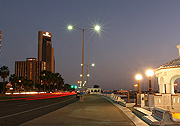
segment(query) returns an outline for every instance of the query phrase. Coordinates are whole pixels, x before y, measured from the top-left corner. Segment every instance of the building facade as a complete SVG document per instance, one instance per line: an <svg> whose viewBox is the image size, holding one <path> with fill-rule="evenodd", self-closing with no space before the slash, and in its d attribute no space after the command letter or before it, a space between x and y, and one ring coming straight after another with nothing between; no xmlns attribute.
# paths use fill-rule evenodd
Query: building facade
<svg viewBox="0 0 180 126"><path fill-rule="evenodd" d="M38 37L38 61L42 61L46 62L46 70L49 71L53 72L54 74L55 70L55 65L54 52L54 48L52 46L52 34L48 32L40 31L39 30Z"/></svg>
<svg viewBox="0 0 180 126"><path fill-rule="evenodd" d="M38 83L39 85L40 83L40 75L41 71L46 70L46 62L42 61L37 61L37 58L27 58L26 61L16 61L15 64L15 75L19 77L22 77L28 80L32 80L34 83L34 85Z"/></svg>

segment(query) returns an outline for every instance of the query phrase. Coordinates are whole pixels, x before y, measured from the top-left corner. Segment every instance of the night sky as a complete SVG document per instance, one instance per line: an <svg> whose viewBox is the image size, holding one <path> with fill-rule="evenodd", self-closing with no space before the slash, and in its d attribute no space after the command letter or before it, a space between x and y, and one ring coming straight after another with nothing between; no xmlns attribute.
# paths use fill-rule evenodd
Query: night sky
<svg viewBox="0 0 180 126"><path fill-rule="evenodd" d="M139 73L143 74L143 79L141 83L142 88L147 88L148 84L148 78L145 74L146 69L150 68L154 69L161 65L166 63L178 57L178 50L175 45L180 44L180 0L0 0L0 29L2 32L2 65L5 65L9 67L11 74L13 74L15 69L15 61L24 61L28 58L32 58L37 57L38 51L38 31L47 31L52 33L53 37L53 45L55 53L56 72L59 72L65 80L65 83L76 84L78 80L80 80L81 69L82 43L82 31L78 30L68 31L66 27L69 24L84 28L92 27L95 24L100 24L102 29L100 35L90 30L85 31L85 64L95 63L97 66L89 68L90 77L89 78L89 87L97 83L103 89L133 89L133 85L138 82L135 79L135 75ZM153 80L153 85L156 77L154 75ZM157 84L155 84L155 88L157 88Z"/></svg>

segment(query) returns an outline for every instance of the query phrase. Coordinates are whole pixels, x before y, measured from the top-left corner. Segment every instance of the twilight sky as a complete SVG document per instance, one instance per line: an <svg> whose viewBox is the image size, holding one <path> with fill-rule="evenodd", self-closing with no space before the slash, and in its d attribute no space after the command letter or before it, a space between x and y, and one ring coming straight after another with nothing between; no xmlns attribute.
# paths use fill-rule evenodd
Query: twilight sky
<svg viewBox="0 0 180 126"><path fill-rule="evenodd" d="M180 44L180 0L0 0L0 29L2 32L2 65L8 66L12 74L14 73L15 65L15 61L24 61L26 58L37 57L38 50L38 31L47 31L52 33L53 37L53 46L55 50L55 54L56 72L59 72L65 80L65 83L76 84L79 79L80 81L81 65L82 31L78 30L69 31L65 28L69 24L75 25L83 28L87 28L97 23L102 26L102 31L100 35L95 33L90 30L85 32L85 64L96 63L95 67L89 69L90 76L89 81L89 87L97 83L103 89L133 89L133 85L138 82L135 79L135 75L139 73L143 74L143 79L141 83L142 88L147 88L148 84L148 79L145 74L146 69L150 68L154 69L163 64L178 57L178 50L175 45ZM152 80L156 80L154 76Z"/></svg>

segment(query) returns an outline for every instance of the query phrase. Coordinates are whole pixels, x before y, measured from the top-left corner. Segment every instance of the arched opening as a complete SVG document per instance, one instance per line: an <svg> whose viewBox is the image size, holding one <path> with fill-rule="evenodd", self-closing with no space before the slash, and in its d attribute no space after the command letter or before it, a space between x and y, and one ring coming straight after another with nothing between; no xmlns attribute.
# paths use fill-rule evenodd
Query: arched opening
<svg viewBox="0 0 180 126"><path fill-rule="evenodd" d="M180 75L177 75L172 77L170 82L171 86L171 93L178 93L178 84L180 84Z"/></svg>
<svg viewBox="0 0 180 126"><path fill-rule="evenodd" d="M178 83L180 83L180 78L179 78L175 80L174 83L174 93L178 93L179 92L178 87Z"/></svg>
<svg viewBox="0 0 180 126"><path fill-rule="evenodd" d="M97 93L97 90L94 90L95 93Z"/></svg>

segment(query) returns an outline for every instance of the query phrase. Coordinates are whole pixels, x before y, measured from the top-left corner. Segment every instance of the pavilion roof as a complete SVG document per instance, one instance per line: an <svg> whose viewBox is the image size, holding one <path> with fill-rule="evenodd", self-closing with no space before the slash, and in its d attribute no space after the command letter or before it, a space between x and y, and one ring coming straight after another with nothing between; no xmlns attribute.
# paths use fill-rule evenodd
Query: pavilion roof
<svg viewBox="0 0 180 126"><path fill-rule="evenodd" d="M177 58L169 62L158 67L156 70L170 68L175 68L180 67L180 57L178 58Z"/></svg>

